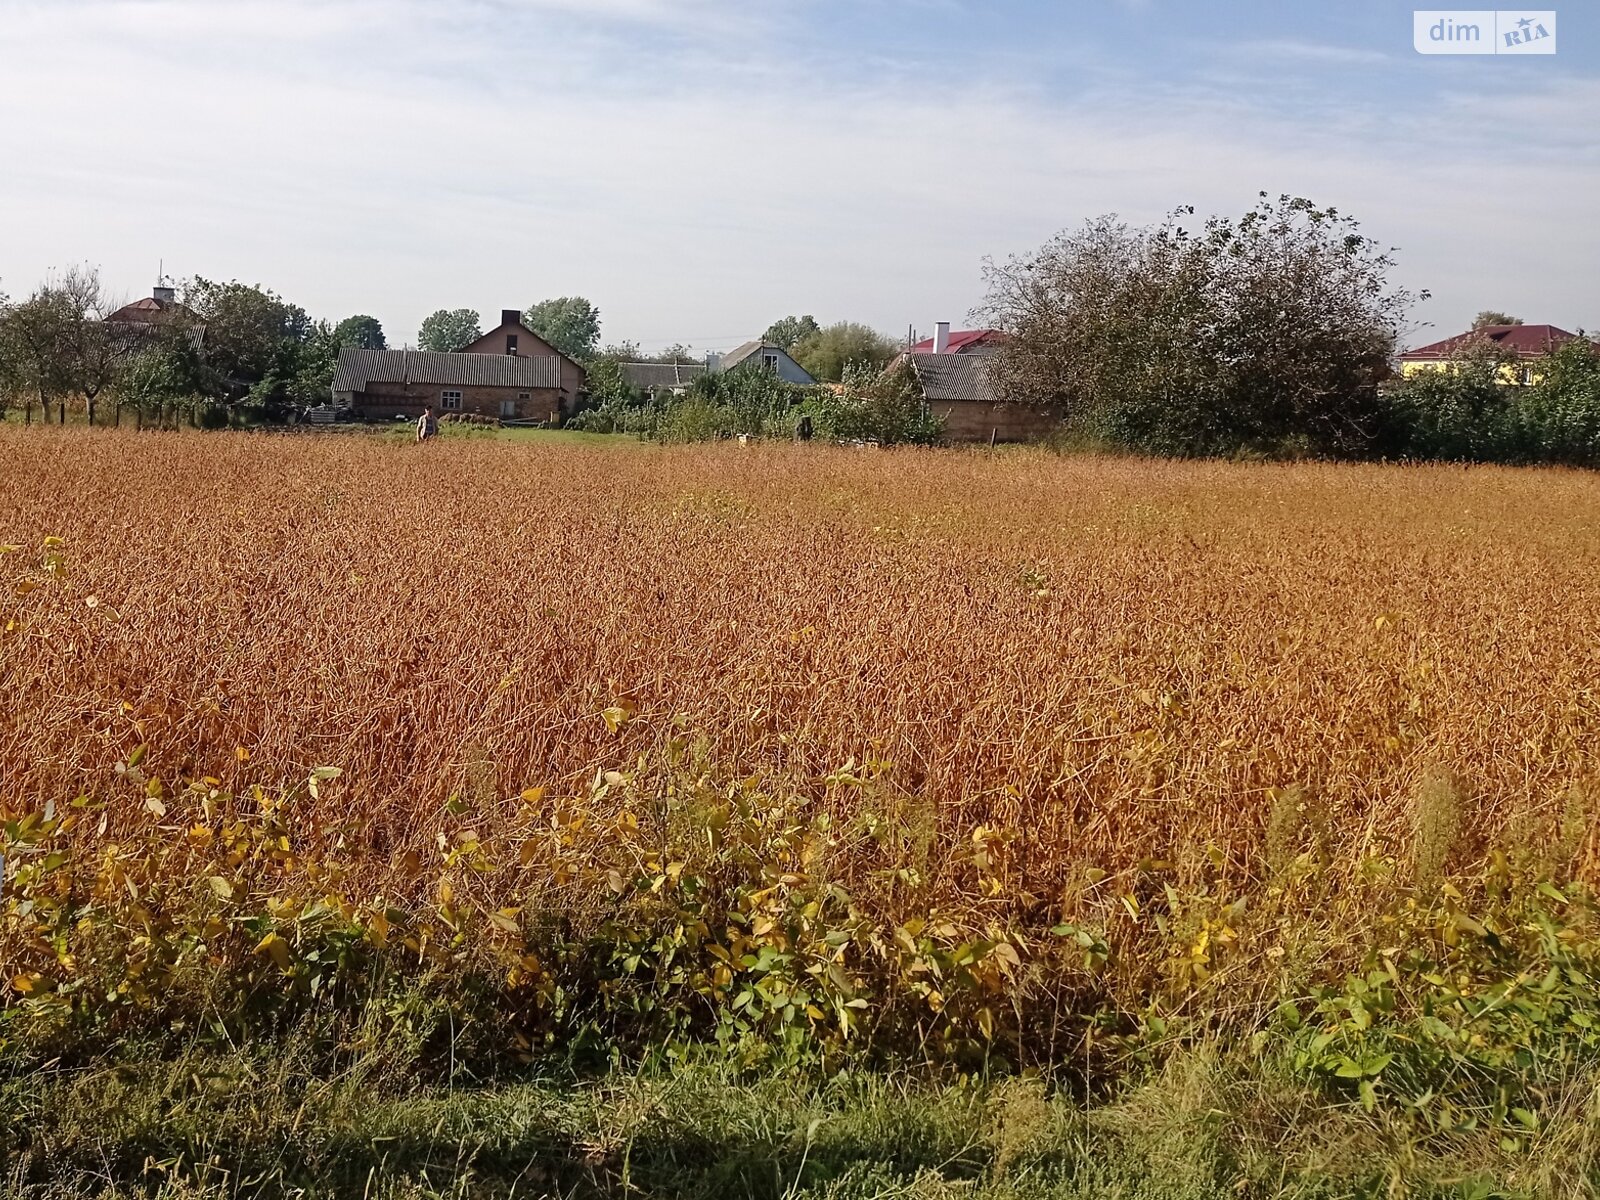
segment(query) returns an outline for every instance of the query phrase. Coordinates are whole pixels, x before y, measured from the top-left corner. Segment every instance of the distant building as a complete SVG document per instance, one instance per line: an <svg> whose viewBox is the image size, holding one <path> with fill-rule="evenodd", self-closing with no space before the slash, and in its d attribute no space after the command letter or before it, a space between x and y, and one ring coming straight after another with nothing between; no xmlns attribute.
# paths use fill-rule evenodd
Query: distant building
<svg viewBox="0 0 1600 1200"><path fill-rule="evenodd" d="M418 416L430 406L436 415L467 414L504 419L556 422L562 414L561 364L556 356L523 357L498 355L402 350L368 350L345 346L340 352L331 389L335 406L351 408L358 417L377 419Z"/></svg>
<svg viewBox="0 0 1600 1200"><path fill-rule="evenodd" d="M518 310L502 310L502 323L461 351L448 353L431 351L341 349L331 390L335 406L351 408L358 416L377 419L418 416L428 406L438 415L467 414L509 420L555 423L574 412L586 382L584 368L523 325Z"/></svg>
<svg viewBox="0 0 1600 1200"><path fill-rule="evenodd" d="M724 372L733 370L747 364L755 364L773 373L786 382L810 387L816 383L814 377L796 362L784 348L773 343L759 340L746 342L722 357L719 368Z"/></svg>
<svg viewBox="0 0 1600 1200"><path fill-rule="evenodd" d="M630 388L647 395L672 394L680 393L696 379L707 373L707 367L702 364L677 364L622 362L619 366L624 379Z"/></svg>
<svg viewBox="0 0 1600 1200"><path fill-rule="evenodd" d="M943 421L945 436L953 441L1013 442L1035 440L1049 435L1060 424L1057 414L1033 406L1007 402L996 387L989 359L1004 343L1006 335L1002 331L990 329L951 331L949 322L937 322L935 336L916 343L890 363L887 371L909 368L930 414Z"/></svg>
<svg viewBox="0 0 1600 1200"><path fill-rule="evenodd" d="M1537 382L1539 376L1531 364L1559 346L1580 336L1550 324L1492 325L1469 331L1403 353L1398 356L1401 374L1408 377L1421 371L1450 369L1461 355L1476 347L1483 347L1512 356L1516 361L1501 368L1501 378L1506 384L1527 385Z"/></svg>
<svg viewBox="0 0 1600 1200"><path fill-rule="evenodd" d="M586 373L582 365L561 353L523 323L519 310L502 310L500 324L463 349L460 353L531 358L556 357L560 364L560 413L567 416L574 411L584 390Z"/></svg>
<svg viewBox="0 0 1600 1200"><path fill-rule="evenodd" d="M174 287L159 283L152 290L152 295L124 306L105 318L105 323L126 337L131 345L142 345L144 337L152 337L168 329L180 328L187 332L197 349L203 343L204 325L195 312L177 300Z"/></svg>

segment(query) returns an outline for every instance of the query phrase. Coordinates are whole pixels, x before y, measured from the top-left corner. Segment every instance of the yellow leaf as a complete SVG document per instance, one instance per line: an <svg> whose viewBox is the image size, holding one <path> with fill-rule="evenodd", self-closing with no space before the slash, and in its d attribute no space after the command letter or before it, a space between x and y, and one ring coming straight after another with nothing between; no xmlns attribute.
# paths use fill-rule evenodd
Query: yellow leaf
<svg viewBox="0 0 1600 1200"><path fill-rule="evenodd" d="M234 753L236 759L240 764L249 761L250 757L250 751L243 746L236 746Z"/></svg>
<svg viewBox="0 0 1600 1200"><path fill-rule="evenodd" d="M253 951L258 954L267 953L281 969L287 970L290 966L291 961L287 944L282 937L275 932L271 932L261 939Z"/></svg>
<svg viewBox="0 0 1600 1200"><path fill-rule="evenodd" d="M148 812L158 818L164 817L167 811L166 807L162 801L158 796L152 795L146 798L144 806Z"/></svg>
<svg viewBox="0 0 1600 1200"><path fill-rule="evenodd" d="M36 985L36 979L28 975L18 974L12 981L11 985L16 992L25 995L32 993Z"/></svg>
<svg viewBox="0 0 1600 1200"><path fill-rule="evenodd" d="M501 930L512 933L520 932L520 924L518 918L521 910L517 908L503 908L496 912L489 914L490 922Z"/></svg>
<svg viewBox="0 0 1600 1200"><path fill-rule="evenodd" d="M219 876L210 876L207 881L213 892L224 901L231 901L234 897L234 886L226 879Z"/></svg>
<svg viewBox="0 0 1600 1200"><path fill-rule="evenodd" d="M619 705L614 705L604 710L601 715L609 730L614 734L627 724L631 717L630 713L624 708Z"/></svg>
<svg viewBox="0 0 1600 1200"><path fill-rule="evenodd" d="M521 792L521 799L529 805L538 805L542 800L545 794L546 789L541 786L539 787L530 787Z"/></svg>

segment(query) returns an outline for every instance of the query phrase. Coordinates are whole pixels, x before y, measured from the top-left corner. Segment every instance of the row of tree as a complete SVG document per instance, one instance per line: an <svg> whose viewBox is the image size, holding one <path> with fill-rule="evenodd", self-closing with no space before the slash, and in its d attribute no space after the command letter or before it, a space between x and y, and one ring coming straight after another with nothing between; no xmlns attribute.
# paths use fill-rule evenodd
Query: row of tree
<svg viewBox="0 0 1600 1200"><path fill-rule="evenodd" d="M68 405L81 406L91 424L100 422L105 401L110 401L117 424L130 408L137 422L213 424L279 419L292 410L326 401L341 348L387 349L385 333L378 319L361 313L334 323L312 319L304 309L262 286L195 278L183 282L172 301L115 319L124 305L104 288L96 268L72 267L13 305L0 293L0 412L14 403L29 423L35 418L65 422ZM587 297L565 296L532 304L523 314L524 323L562 353L588 365L597 403L630 400L618 364L631 361L694 363L702 359L682 343L651 357L633 342L600 346L601 312ZM765 335L792 352L818 379L840 380L851 363L880 367L898 347L868 327L847 322L823 328L808 316L779 321ZM423 321L417 343L426 350L460 351L483 335L478 312L468 309L440 309Z"/></svg>
<svg viewBox="0 0 1600 1200"><path fill-rule="evenodd" d="M117 424L131 407L138 422L218 424L239 418L272 419L293 408L326 401L340 347L348 345L381 348L386 344L380 322L368 315L352 316L336 324L310 319L304 309L259 286L192 278L158 307L129 311L107 293L94 267L71 267L14 304L0 294L0 410L16 404L30 423L37 408L41 419L66 423L68 405L81 403L90 424L100 423L108 399Z"/></svg>

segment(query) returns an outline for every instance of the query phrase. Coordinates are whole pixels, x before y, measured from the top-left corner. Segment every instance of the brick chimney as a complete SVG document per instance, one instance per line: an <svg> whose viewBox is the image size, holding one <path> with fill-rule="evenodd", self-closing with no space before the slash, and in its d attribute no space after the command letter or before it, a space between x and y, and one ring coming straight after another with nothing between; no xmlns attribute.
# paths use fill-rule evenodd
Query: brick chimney
<svg viewBox="0 0 1600 1200"><path fill-rule="evenodd" d="M522 317L521 310L511 309L502 310L501 321L501 325L517 325L521 323Z"/></svg>

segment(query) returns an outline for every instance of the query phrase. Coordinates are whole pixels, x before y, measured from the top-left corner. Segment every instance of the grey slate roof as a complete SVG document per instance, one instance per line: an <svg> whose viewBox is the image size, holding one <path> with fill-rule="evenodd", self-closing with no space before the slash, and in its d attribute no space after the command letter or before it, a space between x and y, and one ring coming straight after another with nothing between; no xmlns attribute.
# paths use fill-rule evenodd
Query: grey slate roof
<svg viewBox="0 0 1600 1200"><path fill-rule="evenodd" d="M619 364L624 378L630 387L646 392L685 386L706 373L706 367L702 364L624 363Z"/></svg>
<svg viewBox="0 0 1600 1200"><path fill-rule="evenodd" d="M989 377L983 355L909 353L904 356L912 365L929 403L968 401L996 404L1000 399Z"/></svg>
<svg viewBox="0 0 1600 1200"><path fill-rule="evenodd" d="M561 357L553 355L527 356L399 350L370 350L349 347L341 348L332 386L333 392L362 392L372 383L407 383L428 386L472 386L516 388L559 388L561 384Z"/></svg>

